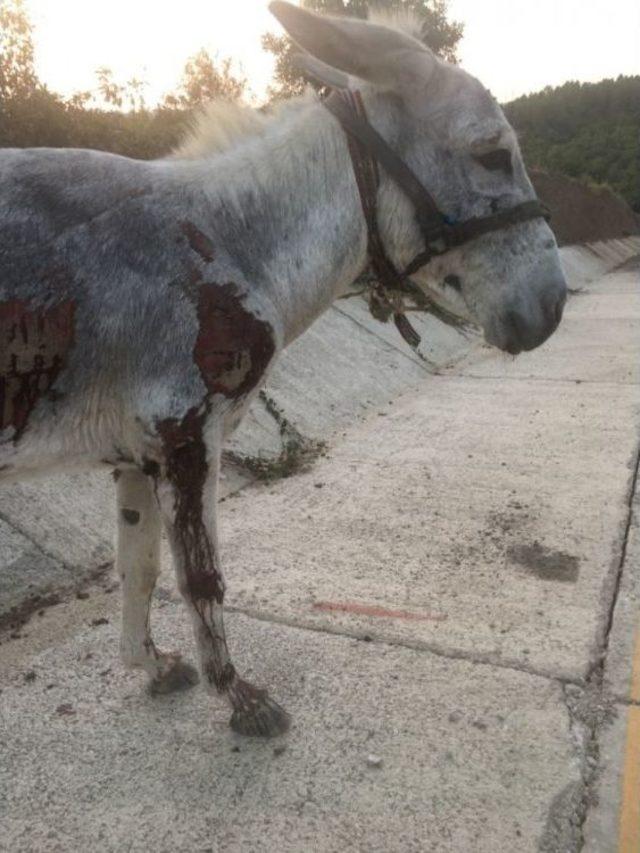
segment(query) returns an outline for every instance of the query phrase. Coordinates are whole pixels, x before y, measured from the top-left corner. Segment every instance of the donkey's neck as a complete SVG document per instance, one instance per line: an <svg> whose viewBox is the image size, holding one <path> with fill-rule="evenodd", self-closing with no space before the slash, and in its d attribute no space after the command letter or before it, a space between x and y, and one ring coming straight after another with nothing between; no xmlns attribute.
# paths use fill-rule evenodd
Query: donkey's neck
<svg viewBox="0 0 640 853"><path fill-rule="evenodd" d="M344 132L318 101L300 103L284 109L282 116L274 118L260 136L243 141L240 147L214 159L210 164L206 191L211 199L216 231L222 230L226 248L252 287L262 292L272 303L281 319L283 343L287 345L300 334L350 286L366 265L366 229Z"/></svg>

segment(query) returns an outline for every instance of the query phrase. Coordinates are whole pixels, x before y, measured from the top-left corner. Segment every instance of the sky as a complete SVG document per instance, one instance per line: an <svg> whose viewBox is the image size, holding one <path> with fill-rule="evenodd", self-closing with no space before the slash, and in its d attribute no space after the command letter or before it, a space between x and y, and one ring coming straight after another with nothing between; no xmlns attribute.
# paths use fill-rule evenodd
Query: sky
<svg viewBox="0 0 640 853"><path fill-rule="evenodd" d="M148 82L147 99L151 104L177 85L186 59L204 46L213 56L232 56L249 80L254 99L262 100L272 73L271 57L261 51L260 36L268 30L281 32L266 8L268 0L25 0L35 27L36 63L39 76L52 89L64 94L95 87L95 69L106 64L119 82L135 76ZM478 77L501 102L568 80L593 81L622 74L640 74L640 0L449 0L449 17L463 22L466 30L458 51L463 66Z"/></svg>

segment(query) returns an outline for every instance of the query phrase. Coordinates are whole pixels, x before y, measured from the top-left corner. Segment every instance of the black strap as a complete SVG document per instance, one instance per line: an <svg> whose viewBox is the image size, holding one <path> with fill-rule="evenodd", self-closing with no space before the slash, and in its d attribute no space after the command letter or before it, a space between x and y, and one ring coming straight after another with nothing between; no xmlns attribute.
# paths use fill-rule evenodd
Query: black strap
<svg viewBox="0 0 640 853"><path fill-rule="evenodd" d="M537 199L533 199L486 217L478 217L469 219L454 225L445 225L447 230L446 247L441 251L432 247L418 254L409 264L404 271L405 275L410 276L423 266L433 257L478 237L496 230L501 230L509 226L537 218L543 218L548 221L551 217L548 208Z"/></svg>
<svg viewBox="0 0 640 853"><path fill-rule="evenodd" d="M412 170L391 148L384 139L369 123L366 119L356 114L351 105L350 99L345 99L339 92L335 92L322 103L338 120L350 138L357 139L367 152L379 162L412 202L416 212L416 217L426 245L425 250L413 259L403 274L410 275L428 262L432 257L492 231L497 230L535 218L551 219L549 211L538 199L530 200L510 208L485 217L479 217L456 223L448 223L440 211L435 201Z"/></svg>
<svg viewBox="0 0 640 853"><path fill-rule="evenodd" d="M369 306L372 316L385 323L392 315L397 329L408 344L417 351L421 338L404 315L402 302L398 295L399 291L410 292L413 288L398 271L386 253L378 225L377 206L377 196L379 185L379 174L377 162L360 139L347 133L347 138L352 164L367 228L367 252L375 279L369 294ZM343 104L345 108L345 115L357 116L366 115L360 93L346 90L331 96L333 100Z"/></svg>
<svg viewBox="0 0 640 853"><path fill-rule="evenodd" d="M426 236L433 230L434 240L440 239L443 222L442 216L434 200L407 164L400 158L366 119L358 116L351 107L349 100L345 99L341 92L336 91L323 101L324 105L338 120L350 138L356 139L364 148L366 152L374 157L403 190L413 204L422 233Z"/></svg>

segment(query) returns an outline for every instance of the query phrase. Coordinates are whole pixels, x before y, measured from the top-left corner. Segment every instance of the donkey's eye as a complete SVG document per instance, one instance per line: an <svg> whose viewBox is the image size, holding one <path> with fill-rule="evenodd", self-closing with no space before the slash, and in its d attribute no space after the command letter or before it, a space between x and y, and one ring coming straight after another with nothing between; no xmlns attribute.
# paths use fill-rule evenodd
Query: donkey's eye
<svg viewBox="0 0 640 853"><path fill-rule="evenodd" d="M481 154L477 154L473 155L473 159L489 171L501 171L510 176L513 171L512 167L511 152L506 148L497 149Z"/></svg>

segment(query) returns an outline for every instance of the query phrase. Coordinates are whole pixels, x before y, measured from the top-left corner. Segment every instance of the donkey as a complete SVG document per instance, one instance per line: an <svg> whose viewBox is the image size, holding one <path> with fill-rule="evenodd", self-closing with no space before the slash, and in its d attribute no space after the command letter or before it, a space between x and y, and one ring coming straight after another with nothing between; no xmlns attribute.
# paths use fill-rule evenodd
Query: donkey
<svg viewBox="0 0 640 853"><path fill-rule="evenodd" d="M232 729L247 735L275 735L286 730L290 717L268 695L241 678L230 659L223 624L224 585L217 540L216 495L222 445L264 382L277 355L341 295L367 267L368 235L345 132L316 96L305 96L268 115L229 106L220 110L170 157L148 163L89 150L2 150L0 157L0 476L4 481L58 468L107 466L115 472L118 509L117 567L123 594L121 655L126 666L144 669L156 691L177 690L194 682L195 672L175 653L160 652L151 638L148 612L158 571L161 523L167 532L180 591L191 614L204 683L230 700ZM513 132L496 102L474 77L436 58L421 42L398 27L367 21L319 16L284 2L273 2L270 9L302 50L300 64L329 86L358 91L368 122L410 168L447 216L465 220L495 215L535 199ZM540 345L558 326L566 291L554 237L545 220L538 215L477 234L426 261L412 279L422 292L445 298L455 311L482 326L488 342L513 354ZM378 232L389 262L402 269L425 245L411 202L382 167L376 194Z"/></svg>

